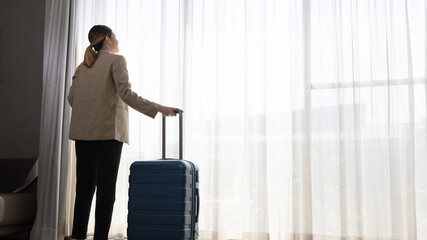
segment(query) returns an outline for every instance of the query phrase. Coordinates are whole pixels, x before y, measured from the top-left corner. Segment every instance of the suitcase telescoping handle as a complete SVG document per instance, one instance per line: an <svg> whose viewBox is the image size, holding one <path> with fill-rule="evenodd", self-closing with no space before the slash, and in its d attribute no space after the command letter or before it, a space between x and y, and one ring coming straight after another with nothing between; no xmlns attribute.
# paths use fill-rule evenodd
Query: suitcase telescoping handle
<svg viewBox="0 0 427 240"><path fill-rule="evenodd" d="M179 114L179 159L183 160L183 118L182 114L184 113L175 110L174 112L178 114ZM162 115L162 159L166 159L166 146L166 117ZM196 189L196 208L197 210L195 214L195 223L198 223L200 207L200 196L198 186Z"/></svg>
<svg viewBox="0 0 427 240"><path fill-rule="evenodd" d="M181 112L174 110L175 113L179 114L179 159L183 160L183 145L182 141L183 137L183 129L182 131L183 125L182 112ZM166 157L166 118L163 114L162 119L162 159L165 159Z"/></svg>

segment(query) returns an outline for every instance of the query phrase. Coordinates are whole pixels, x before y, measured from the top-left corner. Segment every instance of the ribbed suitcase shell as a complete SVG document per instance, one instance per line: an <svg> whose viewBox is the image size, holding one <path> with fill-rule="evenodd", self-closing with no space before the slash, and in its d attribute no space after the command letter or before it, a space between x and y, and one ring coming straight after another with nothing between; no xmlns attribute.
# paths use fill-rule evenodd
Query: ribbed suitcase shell
<svg viewBox="0 0 427 240"><path fill-rule="evenodd" d="M191 162L178 159L163 158L155 161L142 161L134 162L131 166L129 180L130 186L129 191L128 214L128 230L127 234L129 240L167 239L198 240L198 216L199 204L198 173L198 166Z"/></svg>
<svg viewBox="0 0 427 240"><path fill-rule="evenodd" d="M134 162L130 167L131 173L129 179L130 186L129 190L128 217L128 240L137 239L197 239L197 225L196 220L198 185L198 167L193 163L184 160L172 159L162 159L155 161L144 161Z"/></svg>

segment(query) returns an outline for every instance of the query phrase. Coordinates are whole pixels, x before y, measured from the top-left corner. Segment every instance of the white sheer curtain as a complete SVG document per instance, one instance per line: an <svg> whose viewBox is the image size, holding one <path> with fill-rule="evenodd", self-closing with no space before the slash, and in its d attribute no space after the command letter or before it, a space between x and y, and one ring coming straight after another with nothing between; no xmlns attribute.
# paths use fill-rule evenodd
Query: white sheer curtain
<svg viewBox="0 0 427 240"><path fill-rule="evenodd" d="M181 107L185 110L184 158L196 162L200 168L201 194L200 239L323 239L427 239L427 163L426 10L426 2L422 0L371 0L348 1L325 0L309 1L276 0L259 1L227 0L97 1L80 1L77 61L81 62L87 42L87 32L93 24L108 24L116 33L120 43L121 54L127 58L130 77L134 90L144 97L162 104ZM160 157L160 137L159 119L153 120L130 110L131 145L124 147L111 234L126 234L128 168L133 161L155 159ZM169 135L169 156L177 155L174 141L176 130Z"/></svg>

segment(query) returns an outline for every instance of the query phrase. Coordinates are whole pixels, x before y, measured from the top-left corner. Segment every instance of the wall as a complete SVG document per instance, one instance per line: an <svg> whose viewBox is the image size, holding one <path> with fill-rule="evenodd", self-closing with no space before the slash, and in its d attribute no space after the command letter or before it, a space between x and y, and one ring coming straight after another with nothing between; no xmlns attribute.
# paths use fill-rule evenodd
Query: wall
<svg viewBox="0 0 427 240"><path fill-rule="evenodd" d="M2 0L0 3L0 158L28 158L37 157L39 149L39 136L41 112L41 105L43 78L44 19L45 7L45 0Z"/></svg>

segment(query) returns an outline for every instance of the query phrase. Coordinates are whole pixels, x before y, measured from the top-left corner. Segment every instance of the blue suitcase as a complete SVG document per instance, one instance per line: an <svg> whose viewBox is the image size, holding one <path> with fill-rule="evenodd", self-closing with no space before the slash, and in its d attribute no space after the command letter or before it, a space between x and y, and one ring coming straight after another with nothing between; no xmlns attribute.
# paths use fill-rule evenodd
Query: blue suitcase
<svg viewBox="0 0 427 240"><path fill-rule="evenodd" d="M129 240L146 240L163 239L198 240L198 217L200 202L198 176L198 166L190 161L182 160L182 114L179 115L179 159L165 158L165 117L162 118L162 159L151 161L138 161L133 163L130 168L130 175L129 180L128 225L127 234Z"/></svg>

